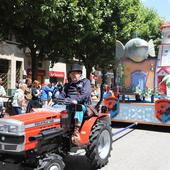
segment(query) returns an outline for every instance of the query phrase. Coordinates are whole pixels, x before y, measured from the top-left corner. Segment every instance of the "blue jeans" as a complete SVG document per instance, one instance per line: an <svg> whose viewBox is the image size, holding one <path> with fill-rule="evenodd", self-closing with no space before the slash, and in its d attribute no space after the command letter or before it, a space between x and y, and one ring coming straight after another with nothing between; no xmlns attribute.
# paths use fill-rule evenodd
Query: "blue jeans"
<svg viewBox="0 0 170 170"><path fill-rule="evenodd" d="M13 107L13 110L15 114L22 114L22 108L20 107Z"/></svg>
<svg viewBox="0 0 170 170"><path fill-rule="evenodd" d="M83 121L84 114L86 111L86 107L83 105L81 105L82 109L82 111L75 111L75 115L74 118L77 119L81 124Z"/></svg>
<svg viewBox="0 0 170 170"><path fill-rule="evenodd" d="M80 122L78 123L82 123L83 122L84 114L86 111L86 107L84 105L80 105L79 103L78 108L78 110L76 104L75 107L70 105L71 106L68 106L66 107L68 111L72 114L74 114L74 119L76 119Z"/></svg>

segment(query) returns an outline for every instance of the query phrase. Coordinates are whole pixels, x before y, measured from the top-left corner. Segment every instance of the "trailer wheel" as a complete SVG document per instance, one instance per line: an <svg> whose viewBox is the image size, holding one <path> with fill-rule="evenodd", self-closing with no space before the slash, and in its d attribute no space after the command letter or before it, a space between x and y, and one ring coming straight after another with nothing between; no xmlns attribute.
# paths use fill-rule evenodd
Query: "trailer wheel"
<svg viewBox="0 0 170 170"><path fill-rule="evenodd" d="M65 166L64 162L63 161L62 157L56 154L53 154L49 155L42 160L40 161L39 166L39 167L34 170L63 170Z"/></svg>
<svg viewBox="0 0 170 170"><path fill-rule="evenodd" d="M106 165L108 162L108 158L110 157L110 153L112 149L112 135L111 128L107 123L101 122L97 122L95 126L92 129L91 134L89 139L89 143L87 147L86 154L86 155L90 162L93 169L99 169Z"/></svg>

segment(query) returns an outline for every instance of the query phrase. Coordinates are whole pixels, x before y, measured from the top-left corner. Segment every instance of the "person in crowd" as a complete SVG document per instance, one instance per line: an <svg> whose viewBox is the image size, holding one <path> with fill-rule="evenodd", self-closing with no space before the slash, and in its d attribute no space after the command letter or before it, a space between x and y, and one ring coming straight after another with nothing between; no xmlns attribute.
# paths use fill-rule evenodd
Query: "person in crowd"
<svg viewBox="0 0 170 170"><path fill-rule="evenodd" d="M92 85L91 99L93 100L97 100L99 97L99 93L98 95L97 89L95 85Z"/></svg>
<svg viewBox="0 0 170 170"><path fill-rule="evenodd" d="M63 91L63 86L62 82L58 82L57 86L60 93Z"/></svg>
<svg viewBox="0 0 170 170"><path fill-rule="evenodd" d="M63 87L62 82L58 82L58 84L57 82L53 89L52 96L53 99L58 98L63 90Z"/></svg>
<svg viewBox="0 0 170 170"><path fill-rule="evenodd" d="M32 88L32 79L30 78L26 78L25 83L26 85L27 83L27 89L25 93L25 96L27 103L32 99L32 90L31 92Z"/></svg>
<svg viewBox="0 0 170 170"><path fill-rule="evenodd" d="M47 106L52 97L53 88L51 82L48 82L46 86L45 84L41 89L41 92L40 99L42 103L43 106Z"/></svg>
<svg viewBox="0 0 170 170"><path fill-rule="evenodd" d="M52 99L58 98L60 94L57 84L58 84L58 82L54 84L53 89L52 95Z"/></svg>
<svg viewBox="0 0 170 170"><path fill-rule="evenodd" d="M0 78L0 112L4 111L3 110L4 105L3 100L3 98L1 97L6 96L6 92L5 89L2 84L3 84L2 78Z"/></svg>
<svg viewBox="0 0 170 170"><path fill-rule="evenodd" d="M19 83L20 82L16 81L15 86L16 89L19 89Z"/></svg>
<svg viewBox="0 0 170 170"><path fill-rule="evenodd" d="M108 85L105 86L105 91L103 95L103 99L105 99L111 96L113 96L113 92L111 90L110 86Z"/></svg>
<svg viewBox="0 0 170 170"><path fill-rule="evenodd" d="M29 102L27 106L27 110L26 111L27 113L31 112L33 108L40 108L41 106L40 99L40 95L41 93L39 87L39 83L40 85L39 81L35 80L34 81L32 86L32 90L30 91L32 91L31 96L32 94L32 98Z"/></svg>
<svg viewBox="0 0 170 170"><path fill-rule="evenodd" d="M86 110L86 109L85 105L90 103L91 91L91 87L90 80L87 79L82 77L82 66L78 64L74 64L71 66L71 70L69 72L69 81L65 86L63 91L60 96L62 97L74 104L78 104L77 106L81 107L77 110L73 109L73 107L69 107L68 109L70 113L74 113L74 122L75 127L74 130L72 137L72 143L76 145L79 145L80 141L80 128L83 121L83 117Z"/></svg>
<svg viewBox="0 0 170 170"><path fill-rule="evenodd" d="M16 91L13 98L12 105L13 110L14 114L21 114L25 112L26 108L25 96L25 92L27 88L27 85L25 84L21 84L23 83L19 84L19 87Z"/></svg>

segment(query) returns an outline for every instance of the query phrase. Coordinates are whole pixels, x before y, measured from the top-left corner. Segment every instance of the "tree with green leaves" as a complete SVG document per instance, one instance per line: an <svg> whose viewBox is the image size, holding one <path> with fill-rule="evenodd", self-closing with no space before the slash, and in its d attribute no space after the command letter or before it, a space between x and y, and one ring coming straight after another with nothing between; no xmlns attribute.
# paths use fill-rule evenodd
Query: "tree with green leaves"
<svg viewBox="0 0 170 170"><path fill-rule="evenodd" d="M70 61L73 57L81 60L85 65L87 69L89 74L93 66L99 65L103 66L104 61L108 61L108 58L112 60L114 48L114 36L113 38L114 31L110 30L110 32L103 32L103 27L107 28L104 19L109 13L107 10L107 2L104 0L90 1L66 0L52 0L48 1L42 0L36 1L20 0L16 0L10 5L10 1L5 1L2 5L7 12L5 16L6 20L8 20L8 15L13 17L9 21L9 23L3 21L3 29L8 28L6 34L9 31L15 35L18 42L19 41L23 47L27 47L31 50L32 64L33 79L36 79L37 61L46 56L50 60L53 62L57 62L61 58L66 61ZM9 3L11 8L7 10Z"/></svg>
<svg viewBox="0 0 170 170"><path fill-rule="evenodd" d="M124 43L125 43L136 34L142 38L146 39L151 36L155 39L160 36L160 27L161 21L157 13L144 7L140 1L141 0L97 0L93 1L89 0L36 0L38 1L30 0L7 0L1 2L0 10L3 15L0 16L0 25L1 37L7 38L9 34L14 34L18 42L20 42L22 47L28 47L31 51L32 65L33 79L36 79L37 75L37 66L38 60L42 60L44 57L53 62L57 62L61 59L66 62L72 62L74 58L79 59L85 66L87 70L87 75L89 75L93 67L104 69L107 69L110 65L115 63L115 40L117 39Z"/></svg>
<svg viewBox="0 0 170 170"><path fill-rule="evenodd" d="M21 47L27 47L31 50L32 66L32 76L33 80L37 78L37 74L38 62L39 60L43 60L43 58L47 58L52 61L57 62L60 58L68 60L73 57L72 48L73 41L76 34L77 26L77 22L75 25L75 17L76 13L74 12L78 9L72 10L74 7L74 2L70 1L60 0L48 0L50 1L42 0L35 1L33 0L14 0L11 4L11 1L7 0L2 3L0 8L4 9L4 18L1 18L2 23L0 29L3 30L3 37L7 37L10 32L15 35L16 39L21 45ZM10 8L7 8L9 4Z"/></svg>
<svg viewBox="0 0 170 170"><path fill-rule="evenodd" d="M91 71L92 71L92 67L98 67L102 68L108 66L109 64L114 62L115 39L114 34L114 30L111 28L109 28L109 22L106 22L108 16L110 15L111 11L106 0L102 0L90 1L87 0L83 2L85 3L78 3L79 13L78 22L81 27L81 28L78 35L77 33L77 39L74 44L75 52L75 57L82 61L85 66L87 70L87 73L88 77Z"/></svg>
<svg viewBox="0 0 170 170"><path fill-rule="evenodd" d="M144 6L141 2L141 0L115 0L112 2L113 10L113 19L115 23L115 30L116 38L120 41L125 44L127 41L137 36L148 41L148 40L152 38L156 43L159 38L160 38L160 32L161 34L160 27L164 22L162 19L158 14L158 13L151 9L144 7Z"/></svg>

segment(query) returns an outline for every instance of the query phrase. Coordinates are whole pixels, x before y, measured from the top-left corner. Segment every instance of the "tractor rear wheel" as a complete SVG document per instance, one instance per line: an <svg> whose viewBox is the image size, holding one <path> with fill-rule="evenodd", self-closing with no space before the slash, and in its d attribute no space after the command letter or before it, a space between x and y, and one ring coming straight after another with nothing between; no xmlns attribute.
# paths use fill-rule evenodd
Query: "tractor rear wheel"
<svg viewBox="0 0 170 170"><path fill-rule="evenodd" d="M89 143L87 147L86 154L86 155L90 162L93 169L99 169L106 165L108 162L108 158L110 157L110 153L112 149L112 134L110 125L108 125L108 123L101 122L97 122L95 126L92 129L91 134L89 139Z"/></svg>
<svg viewBox="0 0 170 170"><path fill-rule="evenodd" d="M41 165L36 169L34 170L40 170L38 169L42 170L40 169L45 170L63 170L65 166L64 162L63 161L62 157L56 154L53 154L49 155L42 160L41 160L39 164Z"/></svg>

